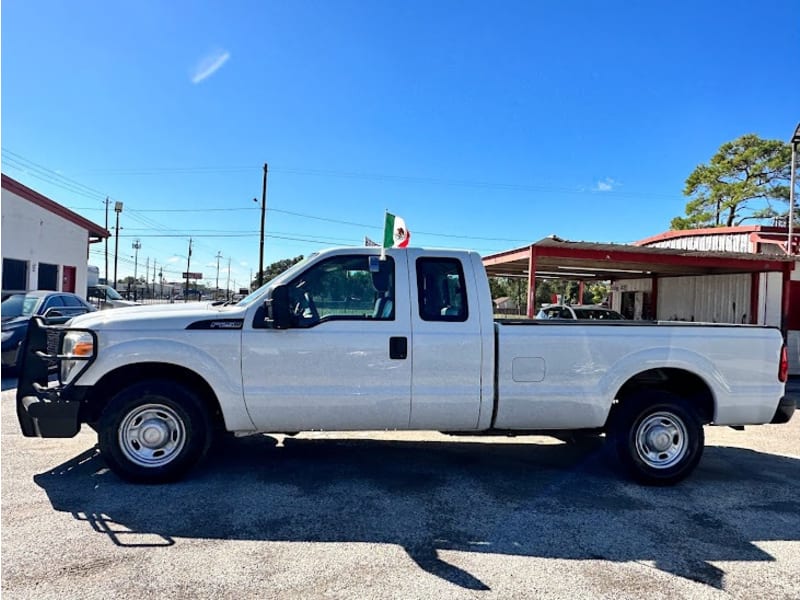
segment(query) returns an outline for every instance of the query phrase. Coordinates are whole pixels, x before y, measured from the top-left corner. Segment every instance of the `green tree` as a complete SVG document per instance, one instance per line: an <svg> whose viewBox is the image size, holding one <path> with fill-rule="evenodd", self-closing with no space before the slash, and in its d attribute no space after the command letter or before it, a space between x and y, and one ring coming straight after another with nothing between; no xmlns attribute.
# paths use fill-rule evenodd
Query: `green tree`
<svg viewBox="0 0 800 600"><path fill-rule="evenodd" d="M293 258L288 258L277 261L267 266L264 270L264 275L263 280L265 283L284 272L290 267L305 258L301 255ZM258 286L258 276L251 282L251 289L256 289Z"/></svg>
<svg viewBox="0 0 800 600"><path fill-rule="evenodd" d="M591 283L586 286L585 289L583 302L587 304L601 304L608 296L611 291L607 282L600 281Z"/></svg>
<svg viewBox="0 0 800 600"><path fill-rule="evenodd" d="M516 307L518 314L523 314L527 305L527 278L523 277L490 277L489 281L492 299L506 297L510 298Z"/></svg>
<svg viewBox="0 0 800 600"><path fill-rule="evenodd" d="M671 222L671 229L689 229L738 225L747 220L764 220L786 215L788 209L791 150L789 145L779 140L765 140L754 134L747 134L721 146L708 164L700 164L687 178L684 193L690 200L686 206L686 217L676 216Z"/></svg>
<svg viewBox="0 0 800 600"><path fill-rule="evenodd" d="M489 282L492 300L493 299L510 296L508 288L509 284L508 278L504 277L489 277Z"/></svg>

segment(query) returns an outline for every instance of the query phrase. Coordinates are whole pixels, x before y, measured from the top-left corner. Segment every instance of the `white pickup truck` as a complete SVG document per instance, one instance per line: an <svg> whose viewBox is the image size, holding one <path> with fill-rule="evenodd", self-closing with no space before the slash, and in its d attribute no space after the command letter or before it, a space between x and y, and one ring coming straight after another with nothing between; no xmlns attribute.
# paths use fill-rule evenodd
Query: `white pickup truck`
<svg viewBox="0 0 800 600"><path fill-rule="evenodd" d="M796 408L793 397L784 396L788 365L781 331L765 327L619 321L494 321L488 280L478 253L421 249L389 250L382 261L375 248L345 248L315 253L234 305L186 304L135 307L87 314L57 328L33 323L24 349L17 396L17 412L25 436L72 437L85 422L98 432L99 446L109 467L126 480L160 483L181 477L206 453L216 433L290 433L312 430L436 430L459 435L605 434L630 474L640 482L665 485L680 481L696 467L704 448L704 424L738 426L787 422ZM58 382L47 380L54 361L59 371Z"/></svg>

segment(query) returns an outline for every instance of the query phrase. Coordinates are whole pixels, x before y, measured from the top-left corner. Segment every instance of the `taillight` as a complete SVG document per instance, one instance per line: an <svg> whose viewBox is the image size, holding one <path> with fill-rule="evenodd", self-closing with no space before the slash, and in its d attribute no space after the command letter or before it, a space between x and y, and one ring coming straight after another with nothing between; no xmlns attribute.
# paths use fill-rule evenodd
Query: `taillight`
<svg viewBox="0 0 800 600"><path fill-rule="evenodd" d="M783 345L781 352L781 356L780 360L778 376L780 382L786 382L788 378L789 363L788 358L788 354L786 345Z"/></svg>

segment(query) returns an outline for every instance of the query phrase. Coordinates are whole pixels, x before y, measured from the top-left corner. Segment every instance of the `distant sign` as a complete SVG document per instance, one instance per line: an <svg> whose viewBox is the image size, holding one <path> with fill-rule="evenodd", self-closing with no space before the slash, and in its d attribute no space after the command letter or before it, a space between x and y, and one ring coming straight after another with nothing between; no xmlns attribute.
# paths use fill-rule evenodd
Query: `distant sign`
<svg viewBox="0 0 800 600"><path fill-rule="evenodd" d="M203 277L202 273L196 272L183 272L182 274L182 278L185 279L193 279L198 280L203 278Z"/></svg>
<svg viewBox="0 0 800 600"><path fill-rule="evenodd" d="M247 288L239 288L239 294L245 295L249 294L249 289Z"/></svg>

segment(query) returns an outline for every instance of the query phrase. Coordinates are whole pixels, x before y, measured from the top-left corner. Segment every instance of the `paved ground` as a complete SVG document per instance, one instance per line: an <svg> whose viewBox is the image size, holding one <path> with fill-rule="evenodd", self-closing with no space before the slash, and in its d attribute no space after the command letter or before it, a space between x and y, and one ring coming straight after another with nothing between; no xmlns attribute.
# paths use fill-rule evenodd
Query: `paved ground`
<svg viewBox="0 0 800 600"><path fill-rule="evenodd" d="M261 436L227 442L185 482L157 487L126 485L107 471L89 429L70 440L24 439L14 416L13 382L4 381L2 399L2 590L4 598L370 598L766 598L800 599L800 418L787 425L748 428L746 432L708 427L706 455L691 480L670 489L645 488L622 480L596 445L578 449L547 438L489 439L448 438L438 434L382 434L308 435L282 440Z"/></svg>

